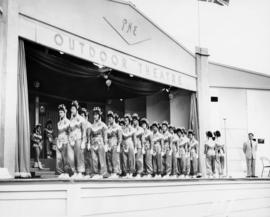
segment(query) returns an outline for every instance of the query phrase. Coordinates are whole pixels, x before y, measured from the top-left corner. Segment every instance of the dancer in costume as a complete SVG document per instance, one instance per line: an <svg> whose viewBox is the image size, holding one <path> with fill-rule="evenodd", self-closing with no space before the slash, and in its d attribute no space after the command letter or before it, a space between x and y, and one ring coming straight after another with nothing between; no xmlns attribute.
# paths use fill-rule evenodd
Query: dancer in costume
<svg viewBox="0 0 270 217"><path fill-rule="evenodd" d="M85 137L85 131L84 124L85 120L80 116L78 111L79 109L79 105L77 101L73 101L71 104L71 113L70 124L69 141L73 151L74 160L71 164L72 169L74 173L72 177L73 178L79 179L83 178L83 174L85 171L84 156L85 142L86 144Z"/></svg>
<svg viewBox="0 0 270 217"><path fill-rule="evenodd" d="M139 125L139 117L137 113L134 113L132 116L133 127L135 131L135 144L134 142L135 150L135 156L136 174L136 178L139 178L143 176L143 148L142 146L143 142L143 138L144 130Z"/></svg>
<svg viewBox="0 0 270 217"><path fill-rule="evenodd" d="M108 171L111 175L110 178L117 178L121 174L120 163L120 152L122 140L122 130L120 126L116 123L115 122L115 115L112 111L108 111L107 115L108 121L108 134L107 132L108 138L108 150L106 154L107 166Z"/></svg>
<svg viewBox="0 0 270 217"><path fill-rule="evenodd" d="M57 124L58 133L56 145L57 146L56 151L56 173L59 174L58 178L69 178L69 158L74 159L74 156L70 157L69 154L73 152L69 144L69 132L70 122L66 116L67 110L64 104L62 104L58 106L59 117L59 121Z"/></svg>

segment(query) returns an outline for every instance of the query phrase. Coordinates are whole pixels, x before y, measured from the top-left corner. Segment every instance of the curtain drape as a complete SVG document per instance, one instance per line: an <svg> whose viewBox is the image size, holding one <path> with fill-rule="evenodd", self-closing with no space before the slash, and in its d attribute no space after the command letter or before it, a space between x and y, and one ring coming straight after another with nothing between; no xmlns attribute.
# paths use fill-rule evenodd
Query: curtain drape
<svg viewBox="0 0 270 217"><path fill-rule="evenodd" d="M195 134L196 139L198 139L199 143L202 141L199 141L199 128L198 113L197 100L196 93L192 93L191 96L190 114L189 126L190 130L191 128ZM199 171L198 175L201 175L201 163L198 164L198 171ZM199 156L199 162L202 160L200 154ZM199 154L200 152L200 148L201 146L199 144Z"/></svg>
<svg viewBox="0 0 270 217"><path fill-rule="evenodd" d="M79 60L80 62L65 55L59 56L53 53L47 53L42 50L35 49L27 46L26 42L26 57L29 77L29 82L37 80L42 84L42 86L39 91L45 94L52 94L60 97L71 96L80 100L89 101L94 100L97 98L101 99L108 98L127 98L154 94L161 91L166 85L152 82L135 76L131 78L125 73L121 73L117 71L113 70L110 73L109 78L113 82L108 91L105 81L99 69L86 61ZM89 94L85 97L85 93L94 93L93 95ZM33 88L30 84L29 88L30 92ZM48 78L53 77L53 80ZM77 90L75 94L74 89Z"/></svg>
<svg viewBox="0 0 270 217"><path fill-rule="evenodd" d="M189 127L189 129L192 129L194 131L195 135L195 136L198 140L199 136L199 126L198 117L197 102L196 93L192 93L191 96L190 114Z"/></svg>
<svg viewBox="0 0 270 217"><path fill-rule="evenodd" d="M31 177L30 168L30 135L29 116L28 93L28 91L26 65L24 42L23 40L19 39L18 63L18 84L17 117L17 139L15 155L15 177Z"/></svg>

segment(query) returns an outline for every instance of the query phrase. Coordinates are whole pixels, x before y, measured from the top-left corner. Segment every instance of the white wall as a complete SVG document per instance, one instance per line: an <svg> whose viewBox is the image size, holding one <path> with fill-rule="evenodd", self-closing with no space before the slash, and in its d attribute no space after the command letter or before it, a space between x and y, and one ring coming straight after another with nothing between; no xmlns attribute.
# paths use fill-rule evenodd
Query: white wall
<svg viewBox="0 0 270 217"><path fill-rule="evenodd" d="M258 144L258 153L257 166L256 168L258 172L257 175L262 175L260 174L262 167L262 165L260 159L259 161L259 157L264 156L268 157L270 160L270 91L248 90L247 93L247 101L248 109L247 107L248 117L248 129L249 131L254 133L256 138L260 138L265 139L265 143L263 144ZM269 174L266 170L265 175Z"/></svg>
<svg viewBox="0 0 270 217"><path fill-rule="evenodd" d="M254 89L266 89L270 90L270 77L269 75L265 75L250 71L233 67L229 66L224 66L220 64L217 64L209 63L208 67L209 71L209 85L212 87L228 87L233 88Z"/></svg>
<svg viewBox="0 0 270 217"><path fill-rule="evenodd" d="M221 130L222 136L222 140L227 146L228 167L229 175L236 177L242 177L246 175L246 170L245 157L242 150L243 142L247 140L247 136L248 132L254 132L256 138L264 138L266 143L263 145L259 145L258 151L257 168L257 175L260 175L261 169L261 163L259 158L262 154L270 157L269 139L269 134L270 112L269 114L270 106L270 91L269 91L224 88L211 88L211 96L218 96L218 102L211 102L211 109L209 115L211 126L211 130ZM226 122L224 124L224 118L226 118ZM226 134L226 142L225 139L225 132Z"/></svg>
<svg viewBox="0 0 270 217"><path fill-rule="evenodd" d="M180 90L174 93L173 92L173 97L170 101L170 122L173 126L178 127L184 127L187 129L189 125L190 109L190 93L188 93Z"/></svg>

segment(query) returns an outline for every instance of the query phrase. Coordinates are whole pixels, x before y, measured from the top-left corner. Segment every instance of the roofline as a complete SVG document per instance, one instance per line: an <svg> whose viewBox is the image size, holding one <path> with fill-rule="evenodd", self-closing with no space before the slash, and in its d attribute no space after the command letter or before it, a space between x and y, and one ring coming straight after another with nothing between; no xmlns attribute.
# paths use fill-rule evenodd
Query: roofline
<svg viewBox="0 0 270 217"><path fill-rule="evenodd" d="M109 1L118 3L127 5L134 9L136 11L141 15L153 25L160 31L175 43L180 47L183 49L194 58L195 58L195 54L180 43L166 32L159 26L154 22L140 10L137 8L135 4L130 1L120 0L109 0Z"/></svg>
<svg viewBox="0 0 270 217"><path fill-rule="evenodd" d="M270 75L267 74L254 71L242 68L228 65L224 64L211 61L209 61L209 64L215 65L228 68L241 71L247 73L256 75L265 77L270 78Z"/></svg>

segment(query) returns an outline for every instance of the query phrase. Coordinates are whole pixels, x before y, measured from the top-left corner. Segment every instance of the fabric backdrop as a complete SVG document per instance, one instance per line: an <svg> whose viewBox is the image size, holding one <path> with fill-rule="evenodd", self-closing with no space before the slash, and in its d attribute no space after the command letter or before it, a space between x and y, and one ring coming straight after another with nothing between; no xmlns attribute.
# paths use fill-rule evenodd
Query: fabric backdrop
<svg viewBox="0 0 270 217"><path fill-rule="evenodd" d="M17 140L15 154L15 177L31 177L30 170L30 138L29 117L28 94L27 76L26 67L25 53L24 44L23 40L19 40L18 63L18 90L17 113Z"/></svg>
<svg viewBox="0 0 270 217"><path fill-rule="evenodd" d="M44 50L44 47L40 47L36 45L26 42L26 59L29 84L29 88L30 92L37 92L33 86L34 81L40 81L40 87L37 91L41 94L44 94L73 99L89 102L94 101L99 102L103 102L109 99L132 98L142 96L150 95L161 91L166 85L161 84L146 80L135 76L131 78L128 74L113 70L110 71L109 78L112 82L111 86L108 88L105 83L104 75L99 68L92 63L87 61L72 57L66 54L62 55L57 51L51 50Z"/></svg>

